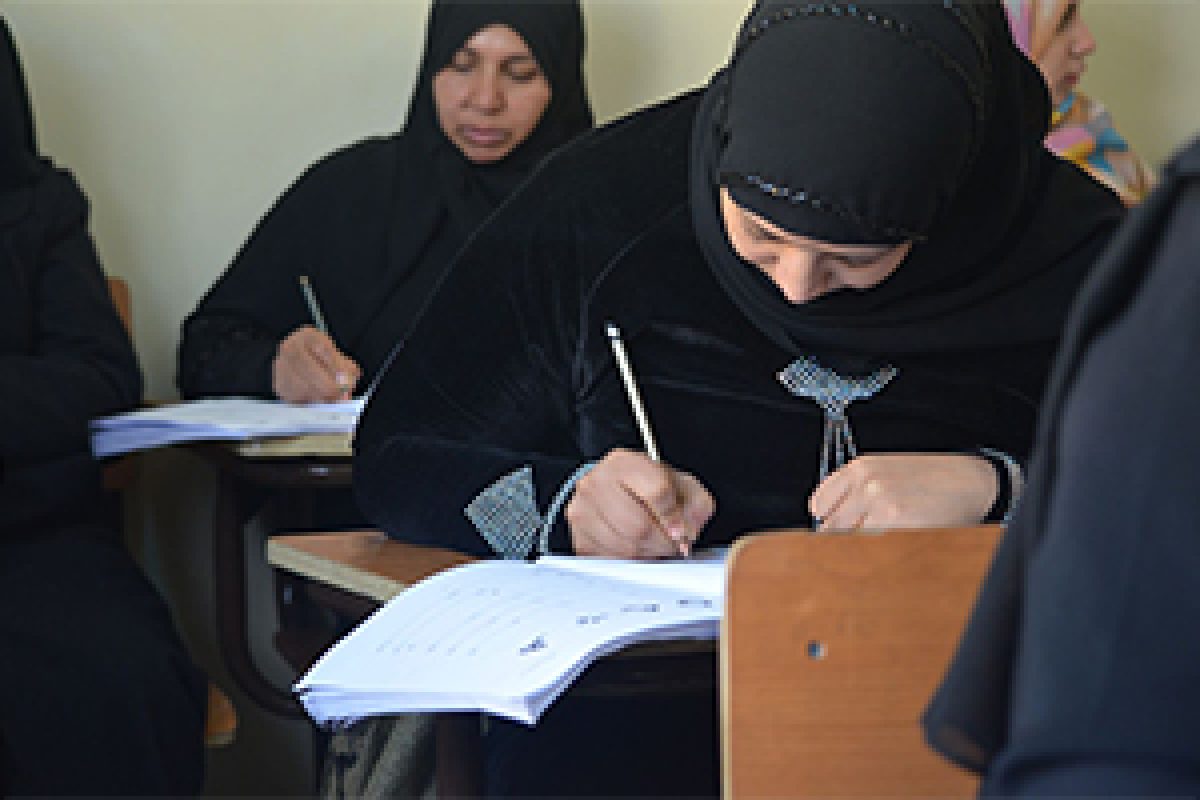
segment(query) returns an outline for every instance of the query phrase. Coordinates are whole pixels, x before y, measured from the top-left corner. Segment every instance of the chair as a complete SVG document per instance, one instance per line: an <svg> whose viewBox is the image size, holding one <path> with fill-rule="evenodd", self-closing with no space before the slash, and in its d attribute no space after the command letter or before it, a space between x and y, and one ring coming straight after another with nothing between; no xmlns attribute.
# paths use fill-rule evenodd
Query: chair
<svg viewBox="0 0 1200 800"><path fill-rule="evenodd" d="M215 748L227 746L233 742L238 725L236 710L228 696L217 686L210 681L208 688L204 739L206 748ZM137 459L133 456L126 456L105 464L102 473L103 488L109 492L120 493L130 488L137 475ZM129 335L133 336L132 319L132 303L129 285L124 279L108 276L106 284L119 317Z"/></svg>
<svg viewBox="0 0 1200 800"><path fill-rule="evenodd" d="M731 553L721 652L723 777L725 798L774 797L968 797L974 794L976 778L939 758L926 747L918 720L950 658L1002 530L995 525L972 528L893 532L877 535L817 535L795 532L754 536L740 540Z"/></svg>

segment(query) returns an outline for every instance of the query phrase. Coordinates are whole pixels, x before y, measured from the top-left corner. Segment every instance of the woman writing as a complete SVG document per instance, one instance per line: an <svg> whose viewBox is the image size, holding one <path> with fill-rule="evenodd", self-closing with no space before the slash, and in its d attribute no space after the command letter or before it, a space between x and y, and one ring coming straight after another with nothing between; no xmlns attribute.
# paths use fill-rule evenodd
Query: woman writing
<svg viewBox="0 0 1200 800"><path fill-rule="evenodd" d="M364 140L323 159L290 188L262 221L231 266L185 322L179 356L179 387L185 398L224 395L276 397L291 403L345 400L379 369L396 343L403 338L457 249L548 152L591 126L592 119L582 80L583 31L578 3L568 0L545 3L476 3L436 0L431 11L424 54L404 130L391 136ZM318 299L327 333L316 328L299 281L304 276Z"/></svg>
<svg viewBox="0 0 1200 800"><path fill-rule="evenodd" d="M1113 194L1042 148L1050 109L1042 77L1012 43L1000 3L884 3L869 11L855 5L761 2L744 26L731 64L704 89L628 117L561 150L484 228L464 251L370 401L357 438L356 489L367 515L397 539L520 558L537 549L650 558L729 541L750 530L815 525L825 530L959 524L1004 517L1020 484L1042 388L1069 300L1123 211ZM639 697L633 707L560 702L532 732L496 724L490 733L495 791L563 793L588 773L594 794L715 791L715 740L711 701L660 708ZM611 320L622 331L663 461L645 455L604 329ZM601 759L578 739L584 729L621 743L622 758L654 753L638 787L612 785L630 772L588 767ZM705 763L688 784L673 764Z"/></svg>

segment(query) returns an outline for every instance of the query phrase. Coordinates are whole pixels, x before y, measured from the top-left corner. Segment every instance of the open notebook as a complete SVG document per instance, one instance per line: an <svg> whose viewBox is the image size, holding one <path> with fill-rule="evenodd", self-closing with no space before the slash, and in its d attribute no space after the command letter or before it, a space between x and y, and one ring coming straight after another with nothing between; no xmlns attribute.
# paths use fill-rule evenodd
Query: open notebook
<svg viewBox="0 0 1200 800"><path fill-rule="evenodd" d="M240 440L310 434L351 433L356 426L366 398L334 404L292 405L284 402L233 397L193 401L99 418L91 422L93 452L98 458L185 442L205 440Z"/></svg>
<svg viewBox="0 0 1200 800"><path fill-rule="evenodd" d="M636 642L669 639L710 639L718 637L724 590L724 550L691 559L665 562L642 562L550 556L531 563L519 561L479 561L442 572L402 592L326 653L294 687L309 714L319 723L346 722L374 715L420 711L484 711L531 725L594 659Z"/></svg>

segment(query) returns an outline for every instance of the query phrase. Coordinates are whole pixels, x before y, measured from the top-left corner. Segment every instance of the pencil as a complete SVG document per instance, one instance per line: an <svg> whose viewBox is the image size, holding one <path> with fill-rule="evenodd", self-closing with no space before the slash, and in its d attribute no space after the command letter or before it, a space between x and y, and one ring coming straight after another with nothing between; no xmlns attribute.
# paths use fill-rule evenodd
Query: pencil
<svg viewBox="0 0 1200 800"><path fill-rule="evenodd" d="M604 326L631 406L643 441L643 446L648 456L655 462L661 461L658 449L649 422L623 341L619 327L609 320ZM691 544L684 539L677 538L668 532L668 536L677 546L682 557L690 557Z"/></svg>
<svg viewBox="0 0 1200 800"><path fill-rule="evenodd" d="M322 314L308 276L303 275L299 277L300 286L314 324L317 329L328 336L329 331Z"/></svg>
<svg viewBox="0 0 1200 800"><path fill-rule="evenodd" d="M660 461L659 452L649 423L623 342L620 330L616 324L610 321L605 323L605 331L609 339L620 374L640 432L645 450L651 459L656 462Z"/></svg>
<svg viewBox="0 0 1200 800"><path fill-rule="evenodd" d="M308 276L302 275L298 280L315 327L332 341L332 337L319 306L315 293ZM351 380L343 373L339 373L334 377L337 384L349 396L351 388Z"/></svg>

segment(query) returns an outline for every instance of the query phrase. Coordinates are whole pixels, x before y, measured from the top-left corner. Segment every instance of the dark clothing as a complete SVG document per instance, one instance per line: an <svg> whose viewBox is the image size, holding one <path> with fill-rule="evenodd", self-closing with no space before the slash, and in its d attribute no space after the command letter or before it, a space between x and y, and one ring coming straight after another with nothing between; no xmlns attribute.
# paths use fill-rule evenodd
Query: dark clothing
<svg viewBox="0 0 1200 800"><path fill-rule="evenodd" d="M480 3L439 0L432 5L425 50L404 130L391 136L365 140L324 158L304 174L265 216L236 259L184 323L179 355L178 387L185 398L227 395L273 397L271 366L279 343L296 329L313 323L297 280L309 276L333 340L364 370L358 389L365 390L394 347L405 336L456 252L480 223L502 202L548 152L591 126L592 118L582 80L583 30L578 3L569 0L535 3ZM493 23L506 24L524 38L553 89L550 103L531 135L498 163L481 165L469 162L440 129L433 100L432 80L474 32Z"/></svg>
<svg viewBox="0 0 1200 800"><path fill-rule="evenodd" d="M141 377L129 338L116 313L86 227L87 203L71 176L36 155L32 122L16 52L6 25L0 23L0 219L0 565L0 795L194 795L202 789L206 684L182 647L163 604L108 525L98 466L90 454L87 425L90 418L134 406L141 397Z"/></svg>
<svg viewBox="0 0 1200 800"><path fill-rule="evenodd" d="M44 166L42 178L29 188L8 194L19 195L24 209L20 217L0 226L0 415L0 455L5 467L0 487L0 540L9 529L94 519L101 497L99 467L90 454L87 424L91 418L132 407L141 399L141 378L129 338L116 313L86 227L87 204L70 175Z"/></svg>
<svg viewBox="0 0 1200 800"><path fill-rule="evenodd" d="M1200 597L1195 590L1200 564L1197 523L1200 518L1200 423L1195 412L1200 335L1200 145L1197 141L1168 167L1163 186L1135 211L1095 270L1072 316L1040 424L1037 452L1024 501L999 549L950 672L927 712L926 730L934 747L966 766L985 773L984 795L1111 796L1200 795L1198 667L1200 644L1190 632L1200 614Z"/></svg>
<svg viewBox="0 0 1200 800"><path fill-rule="evenodd" d="M603 330L606 319L620 324L664 460L699 477L716 496L716 515L700 539L702 545L726 543L747 530L811 525L806 500L815 486L824 423L817 404L793 397L775 377L794 357L751 324L714 277L697 242L687 201L689 133L701 95L693 94L620 121L560 153L483 229L458 262L372 399L357 434L355 476L360 503L373 521L398 538L480 554L492 552L462 512L475 495L501 477L530 464L542 509L573 469L618 447L640 449L640 439ZM863 452L964 452L985 445L1023 458L1028 453L1039 398L1057 338L1050 337L1011 345L926 353L880 352L900 373L878 396L850 408L857 444ZM1103 219L1074 242L1054 271L1079 281L1104 242L1109 226ZM1053 185L1091 197L1119 214L1119 203L1073 168L1046 157ZM1046 192L1033 214L1053 217L1058 192ZM565 530L558 525L556 545L566 550ZM814 356L840 353L821 347Z"/></svg>
<svg viewBox="0 0 1200 800"><path fill-rule="evenodd" d="M404 133L390 137L368 140L332 154L307 171L264 218L240 254L184 323L179 365L179 389L186 399L230 394L273 398L272 365L279 343L295 329L313 323L298 282L300 275L309 276L333 339L363 370L365 387L422 306L426 292L442 275L433 258L419 259L428 269L392 268L389 254L393 239L403 239L408 235L407 220L393 207L402 190L412 182L410 157ZM446 230L449 222L439 217L420 246L447 262L463 237L433 236Z"/></svg>
<svg viewBox="0 0 1200 800"><path fill-rule="evenodd" d="M10 532L0 544L0 634L5 656L0 661L0 796L184 796L200 794L203 784L203 737L208 686L180 643L165 605L112 531L95 525L33 528L20 537Z"/></svg>
<svg viewBox="0 0 1200 800"><path fill-rule="evenodd" d="M485 796L522 798L578 796L596 798L621 797L632 793L643 798L697 798L718 796L720 755L718 704L715 695L700 693L664 693L582 697L569 693L555 701L533 728L503 718L490 718L485 736Z"/></svg>
<svg viewBox="0 0 1200 800"><path fill-rule="evenodd" d="M5 471L0 483L0 637L6 654L0 661L0 793L67 795L194 795L202 789L206 680L190 661L172 626L165 606L124 549L106 516L98 466L88 450L87 420L134 405L140 396L140 376L130 343L110 299L86 227L86 203L69 174L45 166L42 179L22 193L27 213L0 228L0 405L4 428L0 441Z"/></svg>

